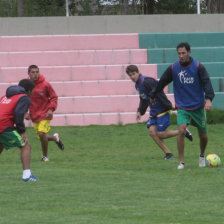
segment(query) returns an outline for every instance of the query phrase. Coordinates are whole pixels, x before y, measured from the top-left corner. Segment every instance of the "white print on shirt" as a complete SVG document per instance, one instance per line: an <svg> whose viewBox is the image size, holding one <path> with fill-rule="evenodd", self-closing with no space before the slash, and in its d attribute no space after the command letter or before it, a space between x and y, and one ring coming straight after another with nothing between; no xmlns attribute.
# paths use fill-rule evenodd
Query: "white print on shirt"
<svg viewBox="0 0 224 224"><path fill-rule="evenodd" d="M7 97L4 97L1 101L0 103L5 104L9 104L11 101L11 99L7 99Z"/></svg>
<svg viewBox="0 0 224 224"><path fill-rule="evenodd" d="M194 82L194 77L187 77L187 72L185 71L180 70L182 71L179 73L178 74L180 81L182 84L193 84Z"/></svg>

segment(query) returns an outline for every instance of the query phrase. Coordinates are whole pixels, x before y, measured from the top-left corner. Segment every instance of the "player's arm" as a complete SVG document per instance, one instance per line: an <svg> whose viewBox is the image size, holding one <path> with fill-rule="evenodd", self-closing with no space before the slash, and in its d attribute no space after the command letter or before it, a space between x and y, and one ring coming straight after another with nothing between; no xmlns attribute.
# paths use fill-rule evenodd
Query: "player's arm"
<svg viewBox="0 0 224 224"><path fill-rule="evenodd" d="M55 92L53 88L49 82L46 88L47 88L47 95L50 102L48 109L49 108L53 112L57 109L58 97Z"/></svg>
<svg viewBox="0 0 224 224"><path fill-rule="evenodd" d="M198 73L200 79L205 93L205 99L210 99L208 100L212 101L215 95L211 82L209 75L207 71L203 65L201 64L199 64Z"/></svg>
<svg viewBox="0 0 224 224"><path fill-rule="evenodd" d="M148 105L146 101L147 100L143 100L140 96L139 108L138 106L137 113L139 113L141 116L144 115L147 109Z"/></svg>
<svg viewBox="0 0 224 224"><path fill-rule="evenodd" d="M159 81L156 87L154 87L151 93L151 99L154 99L157 94L163 90L165 86L169 84L169 83L173 81L172 72L172 66L170 65L165 71Z"/></svg>
<svg viewBox="0 0 224 224"><path fill-rule="evenodd" d="M24 116L26 112L27 112L30 105L30 98L27 96L23 96L18 100L14 113L14 120L16 127L16 131L17 129L18 133L23 134L25 131Z"/></svg>
<svg viewBox="0 0 224 224"><path fill-rule="evenodd" d="M163 105L165 110L170 110L172 109L172 105L170 101L168 99L163 90L162 90L156 94L155 98L159 100ZM158 82L156 80L152 79L144 79L144 83L143 84L144 86L149 92L151 95L152 90L157 88Z"/></svg>
<svg viewBox="0 0 224 224"><path fill-rule="evenodd" d="M50 103L49 104L48 110L46 116L47 119L51 119L53 116L53 112L56 110L58 101L58 97L55 92L53 88L50 84L49 82L46 88L47 88L47 95Z"/></svg>
<svg viewBox="0 0 224 224"><path fill-rule="evenodd" d="M209 75L207 71L203 65L201 64L199 64L198 73L200 79L203 87L203 89L205 93L205 103L204 107L206 111L209 111L212 107L212 101L215 95L211 82Z"/></svg>

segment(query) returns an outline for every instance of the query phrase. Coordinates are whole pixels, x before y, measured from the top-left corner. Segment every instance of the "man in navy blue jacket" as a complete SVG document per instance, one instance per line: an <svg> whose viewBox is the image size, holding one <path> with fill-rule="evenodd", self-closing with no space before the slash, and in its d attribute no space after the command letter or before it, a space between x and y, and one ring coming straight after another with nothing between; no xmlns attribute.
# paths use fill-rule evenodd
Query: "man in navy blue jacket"
<svg viewBox="0 0 224 224"><path fill-rule="evenodd" d="M203 65L196 60L195 60L190 56L191 52L190 46L187 42L178 44L177 49L179 60L174 63L168 67L162 76L156 88L152 91L151 100L153 104L153 100L164 87L172 81L173 81L174 96L175 100L176 107L178 110L177 122L178 124L178 136L177 140L179 157L179 162L178 169L184 169L184 136L186 132L187 125L191 124L197 127L199 135L200 140L200 144L199 167L205 167L205 151L208 140L207 134L206 119L206 112L204 111L209 111L212 107L212 101L215 95L208 73Z"/></svg>
<svg viewBox="0 0 224 224"><path fill-rule="evenodd" d="M175 158L169 149L164 142L163 139L173 137L178 135L178 130L166 130L170 124L170 113L172 109L172 105L162 90L157 95L155 99L156 104L150 104L150 98L152 89L157 86L158 81L153 78L146 76L140 74L137 66L133 65L129 65L126 69L126 72L130 78L135 84L135 89L139 92L140 100L139 106L137 112L137 120L140 120L141 116L144 115L148 107L150 107L150 115L149 119L147 123L147 127L149 128L149 133L155 142L162 150L165 154L164 160L171 159ZM194 140L191 134L187 129L186 136L190 141Z"/></svg>
<svg viewBox="0 0 224 224"><path fill-rule="evenodd" d="M24 116L28 109L30 105L30 97L34 88L34 84L28 79L22 79L17 86L12 86L8 87L6 91L6 95L0 98L0 155L5 148L7 150L11 148L17 147L21 149L21 159L23 167L23 175L22 179L24 182L31 181L39 181L31 172L30 167L30 154L31 148L26 134L26 130L24 122Z"/></svg>

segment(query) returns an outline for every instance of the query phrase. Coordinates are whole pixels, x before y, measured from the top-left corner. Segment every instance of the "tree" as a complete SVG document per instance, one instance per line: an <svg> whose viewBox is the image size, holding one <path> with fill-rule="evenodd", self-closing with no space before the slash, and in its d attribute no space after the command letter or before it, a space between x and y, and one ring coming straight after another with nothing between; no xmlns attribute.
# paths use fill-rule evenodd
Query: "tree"
<svg viewBox="0 0 224 224"><path fill-rule="evenodd" d="M154 14L154 10L155 4L157 1L153 0L142 0L143 2L144 14Z"/></svg>
<svg viewBox="0 0 224 224"><path fill-rule="evenodd" d="M224 13L224 1L222 0L206 0L207 9L207 13Z"/></svg>
<svg viewBox="0 0 224 224"><path fill-rule="evenodd" d="M19 17L23 17L24 15L24 1L22 0L17 0L17 9L18 15Z"/></svg>

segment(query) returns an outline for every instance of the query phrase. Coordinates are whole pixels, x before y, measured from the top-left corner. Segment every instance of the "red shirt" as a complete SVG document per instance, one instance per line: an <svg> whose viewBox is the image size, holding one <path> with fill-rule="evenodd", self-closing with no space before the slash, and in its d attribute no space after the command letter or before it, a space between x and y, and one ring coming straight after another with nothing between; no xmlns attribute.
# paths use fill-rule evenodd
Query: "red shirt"
<svg viewBox="0 0 224 224"><path fill-rule="evenodd" d="M14 125L14 111L16 107L18 101L20 97L25 95L27 94L19 94L12 96L8 98L5 96L1 97L0 102L0 133L3 132L4 129L8 127L13 127Z"/></svg>
<svg viewBox="0 0 224 224"><path fill-rule="evenodd" d="M48 83L45 79L43 75L39 74L39 79L35 82L35 86L31 99L31 104L29 109L30 113L31 120L34 122L38 122L42 120L47 120L46 117L47 112L49 109L53 111L55 111L57 107L57 104L58 98L55 92L50 83Z"/></svg>

